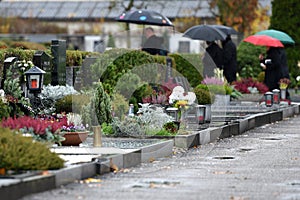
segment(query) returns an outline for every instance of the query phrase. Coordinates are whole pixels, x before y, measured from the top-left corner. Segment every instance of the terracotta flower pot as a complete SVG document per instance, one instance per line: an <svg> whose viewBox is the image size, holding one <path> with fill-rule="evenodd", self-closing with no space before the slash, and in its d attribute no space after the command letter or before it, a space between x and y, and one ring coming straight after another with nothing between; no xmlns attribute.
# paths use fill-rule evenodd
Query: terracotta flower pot
<svg viewBox="0 0 300 200"><path fill-rule="evenodd" d="M83 142L87 139L88 135L89 132L87 131L83 132L67 132L62 136L65 137L65 140L60 143L64 146L79 146L79 144Z"/></svg>

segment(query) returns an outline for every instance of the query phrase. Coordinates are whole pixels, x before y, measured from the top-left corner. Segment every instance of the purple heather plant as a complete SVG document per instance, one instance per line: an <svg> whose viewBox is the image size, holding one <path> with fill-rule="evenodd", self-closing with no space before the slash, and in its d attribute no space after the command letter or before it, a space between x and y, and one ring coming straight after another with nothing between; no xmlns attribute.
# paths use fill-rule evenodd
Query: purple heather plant
<svg viewBox="0 0 300 200"><path fill-rule="evenodd" d="M215 77L209 77L205 76L207 77L201 81L203 82L200 83L207 85L223 85L225 84L223 80Z"/></svg>
<svg viewBox="0 0 300 200"><path fill-rule="evenodd" d="M75 132L84 131L86 130L85 126L81 125L80 126L76 125L69 125L67 126L62 126L61 129L62 132Z"/></svg>

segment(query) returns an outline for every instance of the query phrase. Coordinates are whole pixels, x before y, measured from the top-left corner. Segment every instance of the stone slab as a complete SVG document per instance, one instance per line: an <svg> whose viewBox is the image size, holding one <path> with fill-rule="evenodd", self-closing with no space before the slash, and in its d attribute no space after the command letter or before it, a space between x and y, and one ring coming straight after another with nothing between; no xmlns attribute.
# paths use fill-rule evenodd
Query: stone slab
<svg viewBox="0 0 300 200"><path fill-rule="evenodd" d="M20 199L22 197L29 194L41 192L56 188L55 181L55 176L53 175L38 175L40 176L36 176L20 180L16 180L16 182L11 182L10 185L7 185L8 181L7 183L5 180L6 184L5 186L1 184L2 185L0 188L1 199L14 200Z"/></svg>
<svg viewBox="0 0 300 200"><path fill-rule="evenodd" d="M185 148L191 148L191 147L199 145L199 135L196 131L196 133L194 133L187 135L177 135L174 139L174 143L176 147Z"/></svg>
<svg viewBox="0 0 300 200"><path fill-rule="evenodd" d="M211 142L210 137L210 131L208 130L203 130L199 132L199 144L202 145L207 144Z"/></svg>
<svg viewBox="0 0 300 200"><path fill-rule="evenodd" d="M172 153L174 144L174 140L168 140L166 141L165 141L151 145L144 147L141 148L141 162L149 162L158 159L158 158L170 156Z"/></svg>

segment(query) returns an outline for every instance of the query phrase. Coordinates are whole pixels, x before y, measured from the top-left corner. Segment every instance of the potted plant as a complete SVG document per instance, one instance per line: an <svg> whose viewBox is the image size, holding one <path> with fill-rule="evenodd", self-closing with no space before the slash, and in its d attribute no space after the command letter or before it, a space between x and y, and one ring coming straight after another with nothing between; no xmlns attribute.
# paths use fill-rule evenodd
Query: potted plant
<svg viewBox="0 0 300 200"><path fill-rule="evenodd" d="M65 140L60 143L64 146L79 146L80 143L84 142L87 138L89 134L89 132L86 127L82 124L82 120L81 115L74 113L69 113L61 120L65 120L65 122L63 126L61 128L61 132Z"/></svg>

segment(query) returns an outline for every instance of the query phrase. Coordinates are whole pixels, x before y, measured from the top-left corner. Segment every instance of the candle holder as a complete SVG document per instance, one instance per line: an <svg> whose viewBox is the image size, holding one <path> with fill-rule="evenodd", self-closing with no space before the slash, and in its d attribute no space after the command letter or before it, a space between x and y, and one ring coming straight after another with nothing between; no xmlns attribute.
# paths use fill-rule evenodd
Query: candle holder
<svg viewBox="0 0 300 200"><path fill-rule="evenodd" d="M265 104L267 107L271 107L273 104L273 93L271 92L267 92L264 94L265 100Z"/></svg>
<svg viewBox="0 0 300 200"><path fill-rule="evenodd" d="M178 121L178 112L179 112L178 108L172 107L170 107L166 109L166 111L168 115L173 117L174 119L174 121Z"/></svg>
<svg viewBox="0 0 300 200"><path fill-rule="evenodd" d="M282 100L286 100L286 89L281 89L280 92L280 96Z"/></svg>
<svg viewBox="0 0 300 200"><path fill-rule="evenodd" d="M280 102L280 90L276 89L274 89L273 91L272 89L273 97L273 103L275 104L279 104Z"/></svg>
<svg viewBox="0 0 300 200"><path fill-rule="evenodd" d="M196 108L196 117L199 125L200 124L204 124L205 122L205 117L206 107L203 105L197 105Z"/></svg>

